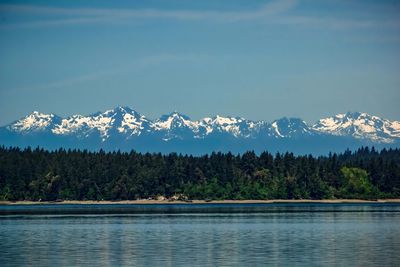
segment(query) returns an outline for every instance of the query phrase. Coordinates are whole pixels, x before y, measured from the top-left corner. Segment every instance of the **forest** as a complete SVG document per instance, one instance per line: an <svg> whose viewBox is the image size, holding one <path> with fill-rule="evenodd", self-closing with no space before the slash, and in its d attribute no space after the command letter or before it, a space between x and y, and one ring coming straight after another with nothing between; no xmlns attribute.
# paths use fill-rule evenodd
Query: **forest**
<svg viewBox="0 0 400 267"><path fill-rule="evenodd" d="M356 151L345 151L339 154L330 154L325 156L297 155L290 153L281 153L273 154L266 152L258 154L251 151L236 155L229 153L213 153L201 156L184 155L173 153L165 155L159 153L115 152L98 151L94 152L62 149L49 151L38 148L33 149L7 148L3 146L0 150L0 200L14 201L19 200L47 201L68 200L132 200L164 197L168 198L212 200L230 199L234 200L251 199L331 199L352 198L363 199L400 198L400 149L385 149L378 151L373 148L363 147Z"/></svg>

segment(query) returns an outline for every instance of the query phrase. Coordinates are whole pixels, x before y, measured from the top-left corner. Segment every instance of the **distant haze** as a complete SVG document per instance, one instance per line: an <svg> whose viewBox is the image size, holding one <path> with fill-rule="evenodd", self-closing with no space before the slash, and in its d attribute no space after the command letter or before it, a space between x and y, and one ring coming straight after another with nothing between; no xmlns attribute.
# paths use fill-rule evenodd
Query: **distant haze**
<svg viewBox="0 0 400 267"><path fill-rule="evenodd" d="M348 111L365 112L393 120L400 120L400 1L297 1L293 0L271 1L184 1L180 0L162 1L60 1L0 1L0 126L22 117L34 110L66 116L77 113L86 114L119 106L129 106L153 119L176 110L189 116L194 120L215 114L240 116L257 120L273 120L284 116L301 118L312 123L321 118Z"/></svg>

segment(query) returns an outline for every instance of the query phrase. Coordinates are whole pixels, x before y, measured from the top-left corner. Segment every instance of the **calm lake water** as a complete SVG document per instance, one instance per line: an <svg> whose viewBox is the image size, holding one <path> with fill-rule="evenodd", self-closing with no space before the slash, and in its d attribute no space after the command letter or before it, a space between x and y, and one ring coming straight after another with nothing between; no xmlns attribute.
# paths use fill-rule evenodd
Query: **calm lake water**
<svg viewBox="0 0 400 267"><path fill-rule="evenodd" d="M263 266L267 265L292 266L318 266L325 265L348 266L400 266L400 204L223 204L204 204L200 205L53 205L25 206L0 206L0 266L119 266L123 265L136 266Z"/></svg>

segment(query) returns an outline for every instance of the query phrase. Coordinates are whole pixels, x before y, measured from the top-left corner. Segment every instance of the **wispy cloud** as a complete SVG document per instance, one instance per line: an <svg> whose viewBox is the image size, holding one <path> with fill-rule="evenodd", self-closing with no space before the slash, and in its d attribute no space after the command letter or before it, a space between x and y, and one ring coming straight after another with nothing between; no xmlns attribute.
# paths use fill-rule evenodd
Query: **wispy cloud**
<svg viewBox="0 0 400 267"><path fill-rule="evenodd" d="M0 12L4 13L24 15L36 16L41 18L35 20L0 25L4 28L38 27L67 25L80 24L107 23L121 23L135 19L164 19L187 20L211 20L225 22L230 22L248 20L252 20L266 18L284 13L293 8L297 5L297 0L281 0L279 1L272 1L258 9L249 11L222 11L172 10L150 9L118 9L112 8L108 9L98 8L61 8L44 6L28 5L0 5ZM42 18L44 16L48 17L45 19Z"/></svg>
<svg viewBox="0 0 400 267"><path fill-rule="evenodd" d="M274 18L274 23L284 25L293 25L304 26L319 27L333 29L355 29L378 28L389 28L400 29L400 19L390 19L380 20L371 18L369 19L352 19L329 17L321 17L303 16L299 16L294 15L290 16L285 16Z"/></svg>
<svg viewBox="0 0 400 267"><path fill-rule="evenodd" d="M77 8L55 7L35 5L0 4L0 14L17 15L31 18L16 22L0 22L0 28L14 29L17 28L35 28L91 24L114 24L127 23L139 19L165 19L189 21L213 21L226 23L243 21L262 20L269 24L320 27L335 29L388 28L400 28L400 20L398 17L393 19L380 19L365 17L361 19L336 17L297 15L293 12L300 3L296 0L273 0L257 9L244 11L198 10L162 9L137 9L97 8Z"/></svg>
<svg viewBox="0 0 400 267"><path fill-rule="evenodd" d="M10 88L5 91L27 91L25 90L33 91L65 89L80 84L96 80L112 77L117 75L136 72L149 67L152 67L163 64L182 62L198 62L209 57L207 55L191 54L159 54L157 55L149 56L133 60L129 63L122 66L118 66L108 69L101 70L83 74L56 81L45 82L38 84L34 84L27 87ZM5 88L1 88L0 92L5 90Z"/></svg>

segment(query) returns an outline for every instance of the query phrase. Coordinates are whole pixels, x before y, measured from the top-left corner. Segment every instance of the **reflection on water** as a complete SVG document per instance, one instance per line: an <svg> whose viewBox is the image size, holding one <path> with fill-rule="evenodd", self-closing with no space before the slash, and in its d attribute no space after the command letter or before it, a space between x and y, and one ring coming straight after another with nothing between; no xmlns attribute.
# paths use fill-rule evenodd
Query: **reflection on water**
<svg viewBox="0 0 400 267"><path fill-rule="evenodd" d="M270 264L291 266L295 264L305 266L326 264L344 266L361 265L400 266L400 205L377 205L351 206L342 205L339 209L330 205L314 207L303 205L270 207L246 206L232 206L233 213L226 212L229 207L224 206L223 212L219 212L211 205L212 213L193 212L193 208L187 207L181 212L164 212L163 207L156 211L129 214L55 215L14 215L0 216L0 252L1 266L119 266L123 265L140 266L194 266L198 265L229 266L249 266Z"/></svg>

